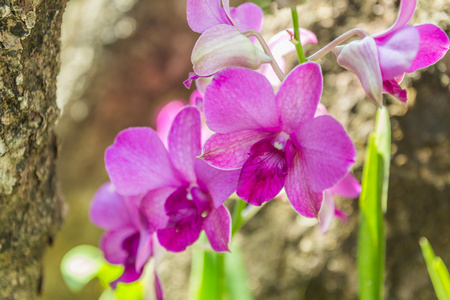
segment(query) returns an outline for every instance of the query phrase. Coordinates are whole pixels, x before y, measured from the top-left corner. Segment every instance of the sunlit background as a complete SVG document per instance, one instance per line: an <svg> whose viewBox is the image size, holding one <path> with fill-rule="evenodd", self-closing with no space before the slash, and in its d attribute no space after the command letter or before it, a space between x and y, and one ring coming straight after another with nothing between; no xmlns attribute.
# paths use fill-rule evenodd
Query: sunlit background
<svg viewBox="0 0 450 300"><path fill-rule="evenodd" d="M120 130L132 126L155 126L155 112L164 104L175 99L188 99L192 90L187 90L182 83L191 71L190 54L198 35L189 29L185 15L185 0L70 0L63 20L61 66L58 82L58 101L62 114L57 126L60 143L58 170L62 190L67 204L65 224L46 256L42 299L97 299L103 290L97 281L90 282L83 291L73 295L67 288L60 273L60 265L63 255L75 246L83 244L96 245L102 232L88 221L89 204L97 188L108 180L102 156ZM388 98L393 127L392 166L387 221L387 262L386 299L433 299L434 294L418 244L419 237L426 236L446 264L450 266L450 198L450 117L450 98L449 93L450 55L423 73L415 73L405 79L410 98L407 107ZM321 234L314 221L297 215L287 203L272 201L244 227L238 239L242 247L249 277L249 285L256 299L357 299L356 269L357 200L339 200L337 205L351 216L346 224L335 221L328 235ZM354 27L359 27L371 33L387 28L396 19L398 0L311 0L299 8L300 26L311 30L318 36L319 44L305 47L307 54L311 54L339 35ZM340 68L331 53L321 62L324 73L325 87L323 101L331 114L345 126L358 149L358 161L354 169L355 176L360 180L365 142L373 127L376 108L366 97L356 76ZM186 299L189 281L189 250L180 254L167 254L159 267L167 299ZM422 0L413 20L418 24L426 22L437 24L448 33L450 29L450 0L426 1ZM291 26L290 10L276 10L276 4L263 1L267 14L263 34L268 37ZM295 62L295 55L288 58L291 67ZM240 3L231 0L233 7Z"/></svg>

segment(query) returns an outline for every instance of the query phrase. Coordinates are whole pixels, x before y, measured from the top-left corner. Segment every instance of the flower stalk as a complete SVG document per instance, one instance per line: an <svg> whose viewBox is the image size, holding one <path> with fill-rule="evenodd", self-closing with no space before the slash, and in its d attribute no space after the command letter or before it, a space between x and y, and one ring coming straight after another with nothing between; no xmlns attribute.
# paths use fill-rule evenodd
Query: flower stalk
<svg viewBox="0 0 450 300"><path fill-rule="evenodd" d="M354 36L357 35L362 39L369 35L364 31L358 28L354 29L350 30L343 34L315 53L307 58L308 61L317 61L324 57L324 56L330 52L340 44L345 41Z"/></svg>
<svg viewBox="0 0 450 300"><path fill-rule="evenodd" d="M293 22L294 30L294 38L293 42L296 48L300 64L308 61L305 56L303 48L301 43L299 29L298 13L296 7L292 7L291 10Z"/></svg>
<svg viewBox="0 0 450 300"><path fill-rule="evenodd" d="M248 37L252 36L256 37L266 55L267 55L272 59L270 63L275 73L282 83L286 77L284 73L279 66L276 61L269 47L260 33L254 30L248 30L241 33Z"/></svg>

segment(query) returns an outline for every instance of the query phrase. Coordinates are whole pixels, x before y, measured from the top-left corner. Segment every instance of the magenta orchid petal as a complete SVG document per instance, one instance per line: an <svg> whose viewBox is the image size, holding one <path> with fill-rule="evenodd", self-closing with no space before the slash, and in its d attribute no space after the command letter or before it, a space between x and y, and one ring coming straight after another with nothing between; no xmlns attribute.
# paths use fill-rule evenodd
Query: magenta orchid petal
<svg viewBox="0 0 450 300"><path fill-rule="evenodd" d="M262 64L271 62L271 58L256 47L247 37L242 34L233 26L221 24L207 29L200 37L194 46L191 58L194 70L197 75L203 77L212 75L224 69L234 67L240 67L254 69L258 69Z"/></svg>
<svg viewBox="0 0 450 300"><path fill-rule="evenodd" d="M319 116L309 121L299 128L291 137L296 147L299 149L304 173L307 174L307 179L312 190L316 192L320 192L331 187L340 181L348 172L350 168L355 162L356 151L352 142L342 126L330 116Z"/></svg>
<svg viewBox="0 0 450 300"><path fill-rule="evenodd" d="M265 202L269 201L277 195L283 187L287 173L287 161L285 152L274 147L271 141L274 136L270 136L265 139L260 141L251 147L250 156L244 164L242 168L237 189L237 195L245 201L255 206L259 206Z"/></svg>
<svg viewBox="0 0 450 300"><path fill-rule="evenodd" d="M323 192L312 192L307 176L309 175L305 173L306 167L306 162L303 158L300 152L296 150L292 151L288 147L287 156L292 157L291 161L289 165L288 172L286 179L285 188L289 201L294 209L296 211L303 216L311 218L317 218L320 210L323 198Z"/></svg>
<svg viewBox="0 0 450 300"><path fill-rule="evenodd" d="M153 190L147 193L143 198L141 202L140 209L145 217L150 227L145 229L152 231L165 227L168 221L168 218L165 211L164 204L166 200L176 189L172 187L162 188Z"/></svg>
<svg viewBox="0 0 450 300"><path fill-rule="evenodd" d="M378 56L377 46L374 39L369 36L359 41L354 41L344 46L337 47L332 51L337 57L338 64L357 75L366 93L380 108L382 104L382 76Z"/></svg>
<svg viewBox="0 0 450 300"><path fill-rule="evenodd" d="M221 205L216 209L212 210L210 214L205 218L203 226L207 237L210 242L211 246L215 251L220 252L230 252L229 247L230 240L231 236L231 218L229 212L225 206Z"/></svg>
<svg viewBox="0 0 450 300"><path fill-rule="evenodd" d="M389 34L399 29L404 27L409 22L413 15L417 4L417 0L401 0L399 12L398 16L394 24L389 28L387 30L376 35L373 35L380 39Z"/></svg>
<svg viewBox="0 0 450 300"><path fill-rule="evenodd" d="M443 57L447 52L449 48L449 39L446 33L435 25L427 24L415 26L418 31L420 35L420 46L417 55L413 61L412 64L406 72L412 72L418 69L424 68L429 66L435 63Z"/></svg>
<svg viewBox="0 0 450 300"><path fill-rule="evenodd" d="M240 169L236 170L226 171L222 170L212 167L202 160L198 159L195 164L195 168L197 176L198 183L201 189L208 191L211 196L213 203L214 207L217 208L235 191L237 186L240 173Z"/></svg>
<svg viewBox="0 0 450 300"><path fill-rule="evenodd" d="M247 130L240 131L223 134L217 133L211 136L205 143L203 147L203 153L201 157L205 162L217 168L231 170L241 168L247 159L250 152L250 148L257 142L271 134L263 131Z"/></svg>
<svg viewBox="0 0 450 300"><path fill-rule="evenodd" d="M113 231L109 231L104 234L101 239L99 248L103 251L106 260L113 264L125 264L129 256L129 254L124 246L126 243L130 243L135 244L137 250L137 246L139 238L139 233L135 228L131 227L127 227L117 230Z"/></svg>
<svg viewBox="0 0 450 300"><path fill-rule="evenodd" d="M121 282L126 283L130 283L135 281L139 279L141 275L142 272L137 272L133 264L126 264L125 267L124 271L121 276L117 279L110 283L111 286L114 290L117 286L117 284Z"/></svg>
<svg viewBox="0 0 450 300"><path fill-rule="evenodd" d="M161 282L159 278L159 277L155 271L154 274L154 287L156 300L164 300L164 294Z"/></svg>
<svg viewBox="0 0 450 300"><path fill-rule="evenodd" d="M313 118L322 93L322 86L323 88L321 69L317 63L309 62L300 65L290 72L290 73L282 84L276 96L277 109L282 126L283 131L290 134L301 124L306 121Z"/></svg>
<svg viewBox="0 0 450 300"><path fill-rule="evenodd" d="M143 194L149 190L161 187L170 186L176 186L180 183L172 167L169 156L163 144L155 131L149 128L131 128L123 131L117 136L114 144L107 149L105 155L105 162L108 173L112 182L116 188L117 192L123 195L134 195Z"/></svg>
<svg viewBox="0 0 450 300"><path fill-rule="evenodd" d="M376 37L375 41L377 45L379 61L383 80L388 80L402 75L411 65L418 52L420 36L418 30L412 26L407 26L396 31L388 35L380 43Z"/></svg>
<svg viewBox="0 0 450 300"><path fill-rule="evenodd" d="M156 131L158 135L163 142L166 147L168 146L168 135L173 121L178 113L186 104L183 100L173 100L165 105L165 106L161 108L157 115L156 122Z"/></svg>
<svg viewBox="0 0 450 300"><path fill-rule="evenodd" d="M331 224L333 219L335 216L335 203L333 195L331 191L329 190L325 190L324 192L324 196L322 206L319 213L319 225L322 232L324 234L327 232Z"/></svg>
<svg viewBox="0 0 450 300"><path fill-rule="evenodd" d="M220 5L220 0L188 0L186 10L188 23L191 29L196 32L201 33L211 27L221 24L227 24L232 25L226 14L224 10Z"/></svg>
<svg viewBox="0 0 450 300"><path fill-rule="evenodd" d="M200 112L194 106L187 106L178 113L173 122L169 135L169 154L172 162L176 169L181 172L187 182L195 182L196 178L194 167L194 163L197 158L195 157L201 154L201 123Z"/></svg>
<svg viewBox="0 0 450 300"><path fill-rule="evenodd" d="M194 202L194 201L188 199L189 196L186 189L181 187L169 196L165 204L165 209L169 219L168 223L166 227L158 230L157 233L158 239L161 245L170 251L177 252L183 251L190 245L198 239L202 228L202 222L201 217Z"/></svg>
<svg viewBox="0 0 450 300"><path fill-rule="evenodd" d="M403 103L406 104L407 100L407 94L406 90L402 89L395 79L391 79L393 80L387 80L383 82L383 92L389 93L391 95Z"/></svg>
<svg viewBox="0 0 450 300"><path fill-rule="evenodd" d="M348 175L344 177L341 181L330 189L332 193L342 197L349 198L357 198L359 195L361 191L361 186L354 176L350 173L348 173Z"/></svg>
<svg viewBox="0 0 450 300"><path fill-rule="evenodd" d="M151 233L147 231L143 230L140 235L138 249L137 248L135 267L137 272L140 272L143 268L144 266L153 254L153 250L152 237L154 234L153 232Z"/></svg>
<svg viewBox="0 0 450 300"><path fill-rule="evenodd" d="M254 30L259 32L261 30L264 16L262 9L254 3L246 2L236 8L230 8L230 15L239 30L242 32L249 30Z"/></svg>
<svg viewBox="0 0 450 300"><path fill-rule="evenodd" d="M89 217L92 223L104 229L113 230L133 226L127 207L125 203L125 198L116 192L114 186L110 183L106 183L97 191L92 201L89 212Z"/></svg>
<svg viewBox="0 0 450 300"><path fill-rule="evenodd" d="M233 68L220 71L208 86L205 93L204 102L204 109L208 127L215 132L226 133L249 129L269 131L278 131L280 126L276 111L275 96L271 85L264 76L251 70L238 68Z"/></svg>

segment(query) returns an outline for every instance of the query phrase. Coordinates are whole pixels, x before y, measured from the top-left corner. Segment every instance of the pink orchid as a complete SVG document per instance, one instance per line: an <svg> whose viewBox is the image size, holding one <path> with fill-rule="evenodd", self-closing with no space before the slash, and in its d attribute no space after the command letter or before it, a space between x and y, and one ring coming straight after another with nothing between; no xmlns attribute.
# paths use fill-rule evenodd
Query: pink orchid
<svg viewBox="0 0 450 300"><path fill-rule="evenodd" d="M151 257L156 255L157 247L156 230L163 227L167 222L167 218L164 211L164 198L168 196L167 189L154 190L143 196L133 197L125 197L117 193L114 187L110 182L102 186L97 192L91 204L89 213L91 221L96 225L108 231L103 235L100 244L100 248L104 253L106 260L113 264L120 264L124 266L124 271L122 275L111 284L114 288L118 282L130 283L139 279L143 271L144 266ZM163 299L162 287L156 272L156 261L154 268L155 279L154 281L156 294L158 300Z"/></svg>
<svg viewBox="0 0 450 300"><path fill-rule="evenodd" d="M286 64L284 57L285 56L296 51L295 46L291 41L292 37L293 28L281 31L275 35L268 41L268 45L272 53L275 60L282 71L284 72ZM268 64L263 64L261 67L260 72L269 80L272 85L277 87L281 84L280 80L277 76L272 67ZM311 43L317 44L317 39L314 33L306 29L300 28L299 29L301 44L304 45Z"/></svg>
<svg viewBox="0 0 450 300"><path fill-rule="evenodd" d="M333 50L337 57L337 61L340 65L356 74L368 96L378 105L382 106L382 93L388 93L405 104L407 100L406 91L399 86L404 74L432 65L442 58L448 50L449 40L446 34L435 25L425 24L414 26L407 25L413 14L418 0L402 0L398 17L394 24L386 31L366 37L359 41L352 42L344 46L340 46Z"/></svg>
<svg viewBox="0 0 450 300"><path fill-rule="evenodd" d="M324 198L323 202L322 207L319 213L319 225L323 233L326 233L328 230L334 217L337 217L344 221L347 219L347 215L343 212L337 209L335 205L334 196L335 195L346 198L354 198L358 197L361 191L361 186L351 173L348 173L340 182L331 188L324 191Z"/></svg>
<svg viewBox="0 0 450 300"><path fill-rule="evenodd" d="M206 141L201 158L218 169L241 170L236 194L252 205L260 205L276 196L284 186L291 204L296 211L307 217L317 217L322 203L324 189L332 187L345 176L354 162L356 153L352 143L342 126L329 115L313 118L322 93L322 76L320 66L311 62L297 66L286 78L275 96L269 81L262 75L251 70L238 68L227 69L219 72L207 87L204 100L204 107L207 125L216 133Z"/></svg>
<svg viewBox="0 0 450 300"><path fill-rule="evenodd" d="M210 76L225 68L234 67L242 67L254 69L258 69L262 64L270 62L271 58L254 45L251 39L241 33L248 30L260 31L262 26L263 14L262 10L256 4L250 3L245 3L236 8L229 7L229 0L188 0L187 5L187 20L191 29L202 34L196 43L193 50L191 59L193 64L194 73L190 74L189 78L185 83L188 87L193 79Z"/></svg>
<svg viewBox="0 0 450 300"><path fill-rule="evenodd" d="M168 220L164 227L157 229L157 237L162 246L171 251L178 252L183 250L197 240L202 229L204 229L214 251L228 251L231 229L229 212L222 204L236 188L239 171L224 171L213 168L201 160L197 158L201 151L201 123L200 112L195 107L187 106L181 110L175 118L168 136L168 151L155 131L149 128L130 128L119 133L113 145L108 148L105 155L106 168L112 182L119 193L126 196L145 195L155 190L169 190L167 197L163 200L165 212ZM147 207L144 202L142 206Z"/></svg>

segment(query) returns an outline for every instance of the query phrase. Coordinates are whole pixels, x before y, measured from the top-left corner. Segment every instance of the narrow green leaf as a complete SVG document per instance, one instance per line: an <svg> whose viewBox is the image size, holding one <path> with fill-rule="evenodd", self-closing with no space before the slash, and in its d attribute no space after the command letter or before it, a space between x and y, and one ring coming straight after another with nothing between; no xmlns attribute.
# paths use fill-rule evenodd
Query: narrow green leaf
<svg viewBox="0 0 450 300"><path fill-rule="evenodd" d="M232 242L231 247L231 254L225 254L225 262L226 284L228 299L251 300L253 299L252 295L248 287L247 282L247 274L246 270L242 256L241 250L238 244Z"/></svg>
<svg viewBox="0 0 450 300"><path fill-rule="evenodd" d="M88 282L94 278L101 269L104 263L103 253L97 247L86 245L82 245L74 248L67 252L63 258L61 264L61 272L68 287L72 292L79 292Z"/></svg>
<svg viewBox="0 0 450 300"><path fill-rule="evenodd" d="M192 257L191 262L190 291L190 298L193 300L197 300L220 299L222 289L221 284L222 278L219 278L223 272L219 271L220 265L220 259L218 259L217 254L213 252L204 250L199 248L193 247L191 257ZM203 233L200 238L200 242L207 242L206 236Z"/></svg>
<svg viewBox="0 0 450 300"><path fill-rule="evenodd" d="M428 272L437 296L439 300L450 300L450 276L448 271L445 265L442 260L438 257L436 257L431 246L426 238L422 237L419 241L420 246L427 265Z"/></svg>
<svg viewBox="0 0 450 300"><path fill-rule="evenodd" d="M359 201L360 207L360 221L358 245L358 259L359 293L360 299L369 300L379 300L383 298L383 292L385 261L385 227L383 214L386 210L387 202L387 194L389 175L390 151L390 123L388 114L385 108L378 110L375 130L369 138L366 154L366 158L364 166L362 182L362 190Z"/></svg>
<svg viewBox="0 0 450 300"><path fill-rule="evenodd" d="M382 199L382 210L385 214L387 210L387 201L389 181L390 162L391 140L391 130L389 114L386 108L382 107L378 112L376 118L375 138L375 142L377 150L382 157L384 165L383 166L384 173L383 176Z"/></svg>

